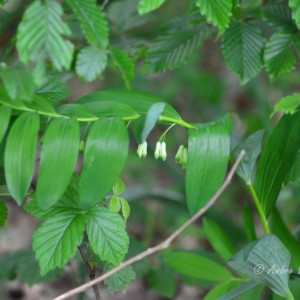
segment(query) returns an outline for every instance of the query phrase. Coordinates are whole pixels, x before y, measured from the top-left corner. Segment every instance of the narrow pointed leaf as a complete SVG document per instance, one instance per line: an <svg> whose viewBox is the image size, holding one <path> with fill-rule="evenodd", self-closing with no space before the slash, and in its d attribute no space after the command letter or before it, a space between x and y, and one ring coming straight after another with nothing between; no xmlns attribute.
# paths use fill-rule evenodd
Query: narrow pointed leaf
<svg viewBox="0 0 300 300"><path fill-rule="evenodd" d="M291 257L289 252L279 239L275 235L269 234L260 239L249 244L233 256L228 263L232 268L241 273L256 281L267 285L275 292L282 296L286 296L290 294L288 283L289 277L289 272L276 272L276 270L289 270L289 268Z"/></svg>
<svg viewBox="0 0 300 300"><path fill-rule="evenodd" d="M275 204L285 178L292 167L300 147L300 113L296 113L292 115L284 115L279 122L273 131L262 154L258 164L254 186L256 192L266 217L269 216Z"/></svg>
<svg viewBox="0 0 300 300"><path fill-rule="evenodd" d="M193 215L209 201L221 185L226 173L230 148L230 135L232 128L232 117L227 113L209 123L197 124L198 129L189 129L188 156L186 178L186 185L187 203L190 214Z"/></svg>
<svg viewBox="0 0 300 300"><path fill-rule="evenodd" d="M6 183L12 196L20 206L22 203L30 185L34 170L35 162L35 157L39 126L39 116L34 113L23 113L14 123L8 135L5 151L5 158L4 162Z"/></svg>
<svg viewBox="0 0 300 300"><path fill-rule="evenodd" d="M8 215L8 212L6 204L0 199L0 227L4 226L5 221Z"/></svg>
<svg viewBox="0 0 300 300"><path fill-rule="evenodd" d="M86 214L86 220L87 232L91 246L92 246L93 252L99 255L102 261L106 261L111 264L115 266L119 264L123 259L128 250L129 238L125 230L125 224L121 217L116 213L110 211L105 208L101 207L97 207L89 210Z"/></svg>
<svg viewBox="0 0 300 300"><path fill-rule="evenodd" d="M221 0L217 1L205 0L197 0L197 3L199 7L201 14L206 16L206 17L208 21L213 23L214 25L219 27L220 31L220 33L223 33L228 26L232 12L231 13L232 7L232 0Z"/></svg>
<svg viewBox="0 0 300 300"><path fill-rule="evenodd" d="M271 116L273 116L276 112L281 111L282 111L288 114L288 113L293 114L298 111L298 108L300 104L300 94L296 93L296 94L282 98L279 102L277 102L274 108L273 112Z"/></svg>
<svg viewBox="0 0 300 300"><path fill-rule="evenodd" d="M99 49L96 47L84 47L79 53L77 57L76 64L76 72L79 77L84 81L86 82L90 82L96 79L102 72L105 68L107 63L107 54L103 49Z"/></svg>
<svg viewBox="0 0 300 300"><path fill-rule="evenodd" d="M84 154L84 166L80 176L79 187L80 206L84 209L89 209L101 201L107 195L114 185L119 177L127 157L128 149L128 133L123 120L119 117L112 119L101 118L94 123L89 133Z"/></svg>
<svg viewBox="0 0 300 300"><path fill-rule="evenodd" d="M83 104L98 101L100 102L105 101L111 101L116 102L130 106L140 115L146 115L148 111L152 104L159 102L166 102L161 98L156 96L148 93L137 91L115 90L106 90L104 91L92 93L79 99L76 103ZM167 103L163 113L163 116L181 120L180 116L172 106Z"/></svg>
<svg viewBox="0 0 300 300"><path fill-rule="evenodd" d="M7 106L3 105L1 105L0 108L0 121L1 119L0 126L0 145L1 143L3 138L5 134L9 124L11 113L11 108Z"/></svg>
<svg viewBox="0 0 300 300"><path fill-rule="evenodd" d="M244 141L237 145L232 152L231 157L233 161L236 161L241 151L245 150L246 152L242 160L237 169L237 173L247 184L251 184L251 176L256 164L256 161L262 150L261 143L262 138L265 130L259 130L250 136Z"/></svg>
<svg viewBox="0 0 300 300"><path fill-rule="evenodd" d="M42 97L38 95L33 95L32 98L33 101L29 103L26 103L26 107L30 108L39 113L48 116L56 116L56 113L53 107L47 100Z"/></svg>
<svg viewBox="0 0 300 300"><path fill-rule="evenodd" d="M71 179L74 169L76 165L79 148L79 125L75 118L69 119L58 118L52 121L48 127L45 134L41 154L41 158L40 169L36 189L36 197L38 205L43 209L47 209L58 201L65 191Z"/></svg>
<svg viewBox="0 0 300 300"><path fill-rule="evenodd" d="M105 14L101 11L99 6L97 6L96 0L67 0L68 5L72 8L80 22L81 27L85 36L89 43L93 46L97 46L103 49L107 48L108 40L108 26Z"/></svg>
<svg viewBox="0 0 300 300"><path fill-rule="evenodd" d="M178 272L182 274L190 276L196 278L214 282L221 282L229 280L232 278L232 274L223 266L211 260L199 255L191 253L185 252L177 252L168 254L163 257L164 261L172 268Z"/></svg>
<svg viewBox="0 0 300 300"><path fill-rule="evenodd" d="M244 22L240 22L234 21L230 25L226 31L223 38L222 45L222 50L226 61L228 65L231 70L239 75L241 84L244 85L252 79L261 71L263 67L262 54L265 42L265 40L259 28L248 23Z"/></svg>
<svg viewBox="0 0 300 300"><path fill-rule="evenodd" d="M148 111L145 117L146 118L141 118L135 125L135 130L134 132L137 143L140 144L144 142L147 138L149 134L154 127L157 121L162 114L166 105L166 104L162 102L160 103L156 103L152 105L151 106Z"/></svg>
<svg viewBox="0 0 300 300"><path fill-rule="evenodd" d="M300 153L299 151L296 157L292 167L286 176L283 182L283 184L284 186L295 181L299 181L300 179Z"/></svg>
<svg viewBox="0 0 300 300"><path fill-rule="evenodd" d="M204 220L204 232L207 238L212 245L215 251L222 257L224 261L226 261L231 257L233 256L236 251L236 250L229 238L227 236L218 225L214 222L206 218Z"/></svg>
<svg viewBox="0 0 300 300"><path fill-rule="evenodd" d="M141 15L147 13L156 9L160 7L166 0L139 0L138 9L138 13Z"/></svg>
<svg viewBox="0 0 300 300"><path fill-rule="evenodd" d="M77 214L71 211L69 213L66 209L64 213L58 214L47 220L35 231L33 238L33 248L36 253L36 257L39 262L41 270L41 275L45 274L50 270L56 267L63 267L68 261L68 260L74 256L78 245L80 245L82 241L85 225L84 216L81 214Z"/></svg>

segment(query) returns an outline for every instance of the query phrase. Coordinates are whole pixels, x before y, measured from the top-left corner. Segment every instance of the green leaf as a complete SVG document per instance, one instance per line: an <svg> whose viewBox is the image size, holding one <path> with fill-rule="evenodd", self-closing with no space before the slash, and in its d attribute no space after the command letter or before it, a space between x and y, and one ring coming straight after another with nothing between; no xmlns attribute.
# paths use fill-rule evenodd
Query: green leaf
<svg viewBox="0 0 300 300"><path fill-rule="evenodd" d="M84 166L80 177L79 186L80 206L84 209L89 209L101 201L107 195L114 185L119 177L127 157L129 140L128 142L128 133L125 125L123 121L120 117L112 119L101 118L93 124L87 139L84 155Z"/></svg>
<svg viewBox="0 0 300 300"><path fill-rule="evenodd" d="M95 80L102 72L105 68L107 63L107 54L103 49L99 49L96 47L84 47L79 53L77 57L76 64L76 72L79 77L86 82L89 82Z"/></svg>
<svg viewBox="0 0 300 300"><path fill-rule="evenodd" d="M108 26L107 21L105 15L96 4L96 0L67 0L67 4L72 8L80 22L81 27L84 34L89 43L94 46L104 49L107 47L108 41Z"/></svg>
<svg viewBox="0 0 300 300"><path fill-rule="evenodd" d="M153 269L148 273L147 277L147 281L152 289L156 291L158 294L168 298L172 298L175 294L177 285L175 281L173 276L167 273L160 269Z"/></svg>
<svg viewBox="0 0 300 300"><path fill-rule="evenodd" d="M134 134L137 142L139 144L143 143L147 138L149 134L154 127L157 121L162 114L165 108L166 104L162 102L160 103L156 103L152 104L147 113L145 117L146 118L141 118L136 122L134 130Z"/></svg>
<svg viewBox="0 0 300 300"><path fill-rule="evenodd" d="M0 121L1 119L0 126L0 145L2 141L8 127L11 115L11 108L7 106L3 105L1 105L0 108Z"/></svg>
<svg viewBox="0 0 300 300"><path fill-rule="evenodd" d="M64 272L60 269L56 269L43 276L40 275L40 270L38 262L35 258L33 250L27 250L23 249L16 252L11 255L4 257L0 259L0 267L1 271L0 276L0 280L13 279L17 275L22 282L27 284L30 286L40 283L44 282L48 282L57 278L58 275L62 275Z"/></svg>
<svg viewBox="0 0 300 300"><path fill-rule="evenodd" d="M110 202L109 206L109 210L113 212L119 213L119 212L121 209L121 204L117 196L114 195L111 199Z"/></svg>
<svg viewBox="0 0 300 300"><path fill-rule="evenodd" d="M32 97L33 101L29 103L26 103L26 107L27 107L36 111L41 114L43 114L47 116L56 116L56 113L53 107L47 100L42 97L38 95L33 95Z"/></svg>
<svg viewBox="0 0 300 300"><path fill-rule="evenodd" d="M298 29L300 29L300 1L298 0L289 0L289 6L292 10L292 16L295 21L297 25Z"/></svg>
<svg viewBox="0 0 300 300"><path fill-rule="evenodd" d="M287 114L289 114L287 113L293 114L298 111L297 110L297 109L300 104L300 94L297 94L296 92L296 94L282 98L279 102L277 102L274 108L273 112L271 116L273 116L276 112L281 111L282 111Z"/></svg>
<svg viewBox="0 0 300 300"><path fill-rule="evenodd" d="M294 32L289 32L279 31L272 35L272 36L267 42L265 46L264 55L264 61L266 69L272 82L275 80L278 75L293 70L295 67L296 62L296 58L292 51L291 47L297 37Z"/></svg>
<svg viewBox="0 0 300 300"><path fill-rule="evenodd" d="M6 206L5 202L0 199L0 227L4 226L6 218L7 218L8 214L7 206Z"/></svg>
<svg viewBox="0 0 300 300"><path fill-rule="evenodd" d="M223 282L219 284L214 287L207 293L203 299L204 300L213 300L220 299L218 298L231 290L236 288L240 286L241 284L241 282L233 281L229 282Z"/></svg>
<svg viewBox="0 0 300 300"><path fill-rule="evenodd" d="M100 259L109 263L115 266L119 264L123 259L128 249L129 238L125 230L125 224L121 217L117 214L106 209L102 207L97 207L89 210L86 214L86 224L88 237L94 253L100 256Z"/></svg>
<svg viewBox="0 0 300 300"><path fill-rule="evenodd" d="M236 172L248 185L251 184L251 176L256 164L256 161L262 150L261 143L262 138L265 130L259 130L253 134L236 146L231 155L233 162L235 162L239 155L242 150L245 150L246 152L241 161L238 167Z"/></svg>
<svg viewBox="0 0 300 300"><path fill-rule="evenodd" d="M92 93L81 98L76 103L83 104L99 101L99 102L106 101L111 101L116 102L130 106L140 115L146 115L148 111L152 104L159 102L165 102L163 99L154 95L148 93L137 91L115 90L104 90L104 91ZM163 115L164 116L176 119L181 120L179 115L172 106L167 103L164 110Z"/></svg>
<svg viewBox="0 0 300 300"><path fill-rule="evenodd" d="M119 200L121 203L121 205L122 209L121 209L123 217L125 221L126 222L130 214L130 212L131 210L129 205L127 201L123 198L119 198Z"/></svg>
<svg viewBox="0 0 300 300"><path fill-rule="evenodd" d="M50 1L43 4L39 1L34 1L27 9L24 14L21 22L18 28L17 37L17 43L16 45L19 51L20 56L20 60L26 64L30 62L36 62L41 56L46 55L51 60L53 67L59 71L63 68L69 69L72 59L74 46L67 40L63 39L61 35L69 36L71 32L67 25L61 20L61 17L63 10L60 4L54 1Z"/></svg>
<svg viewBox="0 0 300 300"><path fill-rule="evenodd" d="M291 183L295 181L299 181L300 179L300 154L298 151L298 153L292 167L286 176L283 182L283 186L288 185L286 184Z"/></svg>
<svg viewBox="0 0 300 300"><path fill-rule="evenodd" d="M202 44L204 40L210 37L214 30L214 28L210 25L204 23L197 25L192 25L186 28L172 28L169 30L165 30L154 42L146 53L146 61L142 71L145 73L158 72L175 69L187 61L191 54L197 50Z"/></svg>
<svg viewBox="0 0 300 300"><path fill-rule="evenodd" d="M47 209L56 203L64 193L70 181L76 165L79 148L79 138L80 136L78 123L75 118L69 119L58 118L53 120L48 127L44 136L43 144L41 154L41 158L40 169L36 189L36 197L38 205L43 209Z"/></svg>
<svg viewBox="0 0 300 300"><path fill-rule="evenodd" d="M248 204L246 202L244 205L243 216L245 227L247 238L247 239L249 243L257 239L255 230L255 226L251 210L250 209Z"/></svg>
<svg viewBox="0 0 300 300"><path fill-rule="evenodd" d="M36 253L36 257L39 261L42 276L55 267L63 267L68 261L68 260L74 256L78 245L80 245L83 237L83 233L85 226L84 215L72 212L67 209L64 211L43 222L33 235L33 248Z"/></svg>
<svg viewBox="0 0 300 300"><path fill-rule="evenodd" d="M14 100L21 100L31 102L35 86L33 77L32 70L23 70L8 68L10 69L3 69L0 74L10 98Z"/></svg>
<svg viewBox="0 0 300 300"><path fill-rule="evenodd" d="M204 232L207 238L212 245L215 251L222 257L224 261L226 261L237 251L230 240L221 228L214 222L206 218L203 220L204 224Z"/></svg>
<svg viewBox="0 0 300 300"><path fill-rule="evenodd" d="M233 21L225 32L222 43L222 48L223 54L228 65L231 70L239 75L241 85L245 84L255 77L263 68L262 54L265 42L265 40L259 28L248 23L244 22Z"/></svg>
<svg viewBox="0 0 300 300"><path fill-rule="evenodd" d="M254 188L266 217L269 216L275 204L285 178L292 167L300 147L300 137L299 133L300 129L300 112L293 115L284 115L279 122L273 131L262 154L257 167L256 176L254 184Z"/></svg>
<svg viewBox="0 0 300 300"><path fill-rule="evenodd" d="M131 83L135 76L135 66L133 61L131 57L125 53L124 53L118 49L110 45L111 55L113 62L120 71L125 82L126 86L128 90L131 90Z"/></svg>
<svg viewBox="0 0 300 300"><path fill-rule="evenodd" d="M11 99L7 93L6 89L2 86L0 84L0 103L1 103L10 107L14 109L21 110L26 110L26 106L20 101L14 100Z"/></svg>
<svg viewBox="0 0 300 300"><path fill-rule="evenodd" d="M271 225L272 231L282 242L287 248L289 251L291 255L291 267L292 267L298 270L300 265L300 258L299 256L300 248L298 243L292 235L290 231L287 227L282 218L277 208L275 207L276 208L272 211L271 220Z"/></svg>
<svg viewBox="0 0 300 300"><path fill-rule="evenodd" d="M69 95L69 91L64 87L56 77L51 75L48 72L47 76L47 80L35 90L35 93L43 97L49 102L53 104L64 99Z"/></svg>
<svg viewBox="0 0 300 300"><path fill-rule="evenodd" d="M211 199L222 183L226 173L230 148L230 136L232 125L232 119L229 113L226 113L217 118L213 121L209 123L197 124L198 129L189 129L188 133L189 137L188 148L188 155L186 177L186 189L187 203L190 214L193 215Z"/></svg>
<svg viewBox="0 0 300 300"><path fill-rule="evenodd" d="M138 13L141 15L147 13L156 9L160 7L166 0L139 0L138 9Z"/></svg>
<svg viewBox="0 0 300 300"><path fill-rule="evenodd" d="M35 156L38 136L39 124L39 117L37 113L23 113L14 123L8 135L5 151L5 158L4 162L6 183L12 196L20 206L22 203L30 185L34 170L35 162Z"/></svg>
<svg viewBox="0 0 300 300"><path fill-rule="evenodd" d="M69 104L65 104L60 106L56 108L56 112L59 114L64 115L70 117L75 117L81 119L90 119L95 118L95 117L91 111L85 106L75 103L71 103Z"/></svg>
<svg viewBox="0 0 300 300"><path fill-rule="evenodd" d="M201 14L206 16L206 17L208 21L213 23L215 26L219 27L220 33L222 34L228 26L230 22L230 18L232 15L232 0L221 0L217 1L205 0L198 0L197 3L199 7Z"/></svg>
<svg viewBox="0 0 300 300"><path fill-rule="evenodd" d="M267 284L273 291L283 296L291 295L288 285L289 275L289 271L282 272L278 272L278 270L288 270L291 258L289 252L278 238L272 234L268 234L260 239L249 244L233 256L228 263L232 268L254 280L254 281Z"/></svg>
<svg viewBox="0 0 300 300"><path fill-rule="evenodd" d="M131 282L136 278L135 272L133 270L131 266L126 266L126 267L107 278L104 282L108 287L109 293L113 294L117 291L123 291L124 294L126 290L126 289ZM113 269L115 267L111 264L107 263L105 263L103 267L103 272L106 273Z"/></svg>
<svg viewBox="0 0 300 300"><path fill-rule="evenodd" d="M113 187L113 192L115 195L119 195L123 193L125 191L126 187L122 179L120 178L118 178L118 179L114 186Z"/></svg>
<svg viewBox="0 0 300 300"><path fill-rule="evenodd" d="M232 274L223 266L211 260L199 255L191 253L185 252L174 252L163 256L164 261L172 268L178 272L192 277L209 281L216 282L221 282L229 280L232 278Z"/></svg>
<svg viewBox="0 0 300 300"><path fill-rule="evenodd" d="M272 5L268 5L262 8L263 14L262 18L264 22L265 22L272 28L274 28L278 30L296 30L296 28L293 22L292 21L291 13L291 9L285 5L274 4Z"/></svg>

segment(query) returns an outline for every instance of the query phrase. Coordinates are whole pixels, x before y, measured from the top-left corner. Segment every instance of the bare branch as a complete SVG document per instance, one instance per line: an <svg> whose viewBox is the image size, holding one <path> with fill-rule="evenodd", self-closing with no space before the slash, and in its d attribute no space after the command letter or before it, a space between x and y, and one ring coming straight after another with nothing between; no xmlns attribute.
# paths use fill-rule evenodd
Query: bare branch
<svg viewBox="0 0 300 300"><path fill-rule="evenodd" d="M104 280L125 267L148 256L165 248L169 247L170 243L183 231L192 223L206 212L217 200L230 183L235 172L246 151L242 150L232 168L225 179L222 185L216 193L205 206L201 209L190 219L186 222L177 230L169 237L163 242L153 248L149 248L145 251L134 257L122 263L117 267L108 272L92 281L82 285L72 290L57 297L52 300L62 300L67 299L72 296L84 291L88 288Z"/></svg>

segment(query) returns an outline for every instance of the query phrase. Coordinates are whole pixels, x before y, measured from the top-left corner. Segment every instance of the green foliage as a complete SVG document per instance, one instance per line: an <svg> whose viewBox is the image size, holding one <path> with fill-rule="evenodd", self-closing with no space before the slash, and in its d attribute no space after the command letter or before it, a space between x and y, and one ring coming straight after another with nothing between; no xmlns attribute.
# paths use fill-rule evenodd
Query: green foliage
<svg viewBox="0 0 300 300"><path fill-rule="evenodd" d="M139 0L138 10L139 14L143 14L147 13L156 9L160 6L166 1L164 0Z"/></svg>
<svg viewBox="0 0 300 300"><path fill-rule="evenodd" d="M276 104L273 111L272 115L274 115L276 112L281 111L285 112L286 114L291 113L289 114L294 114L297 110L297 109L300 104L300 95L298 94L293 94L295 95L285 97L283 98L278 102Z"/></svg>
<svg viewBox="0 0 300 300"><path fill-rule="evenodd" d="M4 226L6 218L7 218L8 214L8 212L6 204L0 199L0 227L3 226Z"/></svg>
<svg viewBox="0 0 300 300"><path fill-rule="evenodd" d="M292 10L292 16L295 21L299 30L300 27L300 13L299 4L300 4L299 0L289 0L289 5Z"/></svg>
<svg viewBox="0 0 300 300"><path fill-rule="evenodd" d="M1 105L0 108L0 117L1 121L0 126L0 143L1 143L6 132L7 128L8 127L11 114L11 108L4 105Z"/></svg>
<svg viewBox="0 0 300 300"><path fill-rule="evenodd" d="M120 195L125 191L126 187L122 179L120 178L118 178L118 179L114 186L113 187L113 193L116 195Z"/></svg>

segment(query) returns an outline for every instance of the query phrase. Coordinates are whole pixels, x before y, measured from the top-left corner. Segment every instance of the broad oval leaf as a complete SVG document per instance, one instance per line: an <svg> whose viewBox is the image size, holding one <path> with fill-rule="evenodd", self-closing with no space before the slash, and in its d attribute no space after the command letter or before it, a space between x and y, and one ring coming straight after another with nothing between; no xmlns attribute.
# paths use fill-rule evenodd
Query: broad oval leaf
<svg viewBox="0 0 300 300"><path fill-rule="evenodd" d="M118 179L122 170L127 157L129 141L128 140L128 133L124 121L119 117L112 119L101 118L94 123L90 131L86 142L86 146L84 154L84 166L80 176L79 185L79 197L80 207L84 209L89 209L101 201L110 191Z"/></svg>
<svg viewBox="0 0 300 300"><path fill-rule="evenodd" d="M254 186L256 192L266 218L269 216L275 204L285 178L292 167L300 147L300 113L296 113L292 115L284 115L279 122L273 131L262 154L258 164Z"/></svg>
<svg viewBox="0 0 300 300"><path fill-rule="evenodd" d="M58 201L65 191L71 179L74 169L76 165L79 148L79 139L80 137L78 121L74 118L70 119L59 118L52 121L49 125L44 136L43 147L42 145L40 170L36 188L36 197L38 205L43 209L47 209Z"/></svg>
<svg viewBox="0 0 300 300"><path fill-rule="evenodd" d="M163 257L164 261L172 268L178 272L182 274L196 278L214 282L221 282L229 280L234 276L230 273L227 269L221 265L209 259L199 255L191 253L185 252L177 252L168 254Z"/></svg>
<svg viewBox="0 0 300 300"><path fill-rule="evenodd" d="M270 287L275 292L282 296L286 296L290 294L288 283L289 277L289 268L291 257L288 251L279 239L275 235L269 234L260 239L249 244L233 256L228 262L229 266L247 276L257 282L264 283Z"/></svg>
<svg viewBox="0 0 300 300"><path fill-rule="evenodd" d="M188 146L188 155L186 177L186 187L187 203L190 214L193 215L211 199L222 183L226 173L230 148L230 135L232 128L232 119L229 113L227 113L209 123L199 124L195 124L199 129L189 129L188 133L189 137Z"/></svg>
<svg viewBox="0 0 300 300"><path fill-rule="evenodd" d="M154 127L157 121L163 112L165 108L166 104L162 102L160 103L156 103L152 105L151 106L148 111L145 118L142 118L138 120L135 124L135 129L134 133L138 144L140 144L144 142L147 138L149 134Z"/></svg>
<svg viewBox="0 0 300 300"><path fill-rule="evenodd" d="M91 111L85 106L76 103L73 103L69 104L65 104L57 107L56 110L57 113L63 115L70 117L75 117L78 119L95 119L95 117Z"/></svg>
<svg viewBox="0 0 300 300"><path fill-rule="evenodd" d="M138 114L142 115L146 115L148 111L152 104L159 102L165 102L164 100L154 95L148 93L137 91L115 90L106 90L98 92L92 93L81 98L76 103L83 104L98 101L111 101L116 102L127 105L133 108ZM174 108L166 102L166 106L163 115L170 118L181 120L181 118Z"/></svg>
<svg viewBox="0 0 300 300"><path fill-rule="evenodd" d="M121 217L116 213L112 212L105 208L101 207L97 207L89 210L86 214L86 224L88 237L94 253L99 254L101 261L106 261L111 264L115 266L120 264L128 250L129 238L125 230L125 224Z"/></svg>
<svg viewBox="0 0 300 300"><path fill-rule="evenodd" d="M2 227L3 226L8 215L8 210L6 205L4 201L0 199L0 227Z"/></svg>
<svg viewBox="0 0 300 300"><path fill-rule="evenodd" d="M56 215L42 223L42 224L35 232L33 238L33 249L36 253L36 257L39 262L41 270L41 275L45 274L50 270L56 267L63 267L68 261L71 258L75 255L77 246L81 244L85 227L85 222L83 214L75 213L66 208L65 211Z"/></svg>
<svg viewBox="0 0 300 300"><path fill-rule="evenodd" d="M5 158L4 162L6 183L12 196L20 206L22 203L30 185L34 170L35 162L35 157L39 126L39 114L27 112L22 114L14 123L8 135L5 151Z"/></svg>
<svg viewBox="0 0 300 300"><path fill-rule="evenodd" d="M0 121L1 119L0 126L0 145L1 143L3 138L5 134L8 127L11 115L11 108L7 106L3 105L1 105L0 108Z"/></svg>

